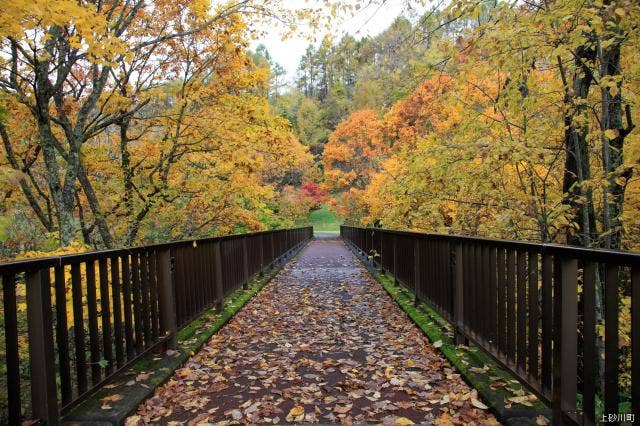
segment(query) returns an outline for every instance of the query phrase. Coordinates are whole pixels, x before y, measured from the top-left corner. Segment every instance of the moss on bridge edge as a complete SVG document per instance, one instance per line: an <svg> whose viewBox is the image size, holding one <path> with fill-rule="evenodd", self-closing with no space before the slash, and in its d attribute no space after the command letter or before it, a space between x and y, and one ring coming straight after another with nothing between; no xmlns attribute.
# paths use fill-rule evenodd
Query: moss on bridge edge
<svg viewBox="0 0 640 426"><path fill-rule="evenodd" d="M477 347L473 346L464 346L455 344L452 325L425 303L421 303L416 307L414 303L414 293L405 287L394 285L393 275L389 274L382 275L372 266L370 262L354 250L351 245L347 244L357 257L368 270L374 279L378 282L414 323L432 343L440 341L442 345L438 349L449 362L453 365L467 383L477 390L479 396L501 423L514 426L525 425L536 425L537 419L542 416L550 422L551 416L551 410L539 400L533 401L531 407L514 403L508 404L508 398L515 396L513 392L506 389L508 387L516 391L521 389L529 393L526 387L513 375L504 369L487 354ZM491 384L498 382L504 382L508 386L493 388ZM487 370L480 374L479 369Z"/></svg>
<svg viewBox="0 0 640 426"><path fill-rule="evenodd" d="M178 347L173 351L149 354L132 365L129 369L113 378L103 387L68 413L62 419L63 425L121 425L128 416L134 413L138 406L153 394L156 388L165 382L193 355L198 351L250 300L265 286L271 281L288 262L284 262L266 273L262 277L256 276L249 282L248 290L238 289L225 299L223 311L218 313L212 308L206 310L186 326L177 332ZM303 244L288 260L294 259L306 244Z"/></svg>

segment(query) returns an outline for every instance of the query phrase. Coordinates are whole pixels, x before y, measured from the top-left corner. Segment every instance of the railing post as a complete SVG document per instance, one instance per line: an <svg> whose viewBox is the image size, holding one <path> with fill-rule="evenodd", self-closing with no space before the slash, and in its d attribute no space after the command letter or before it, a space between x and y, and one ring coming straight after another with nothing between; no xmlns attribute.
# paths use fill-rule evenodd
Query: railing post
<svg viewBox="0 0 640 426"><path fill-rule="evenodd" d="M453 274L454 306L454 313L453 311L455 330L455 343L458 345L467 345L469 340L461 333L464 325L464 286L463 263L463 244L459 242L455 244L455 251L451 253L451 266Z"/></svg>
<svg viewBox="0 0 640 426"><path fill-rule="evenodd" d="M51 304L50 278L48 269L26 273L28 332L32 411L34 418L45 422L49 425L57 425L59 422L58 415L54 344L52 326L53 322Z"/></svg>
<svg viewBox="0 0 640 426"><path fill-rule="evenodd" d="M215 296L216 303L215 307L218 312L222 311L224 307L223 273L222 269L221 244L219 240L213 243L214 260Z"/></svg>
<svg viewBox="0 0 640 426"><path fill-rule="evenodd" d="M577 285L577 278L578 264L576 259L563 259L557 263L553 266L560 265L560 271L554 276L554 298L559 309L554 315L559 323L554 336L554 383L552 403L553 425L573 424L565 415L576 415L577 375Z"/></svg>
<svg viewBox="0 0 640 426"><path fill-rule="evenodd" d="M274 269L275 267L277 257L278 257L275 250L274 238L274 234L273 230L270 234L271 251L273 258L272 262L271 263L271 268Z"/></svg>
<svg viewBox="0 0 640 426"><path fill-rule="evenodd" d="M259 240L260 252L260 261L259 276L263 276L264 272L264 234L260 234Z"/></svg>
<svg viewBox="0 0 640 426"><path fill-rule="evenodd" d="M420 241L417 237L414 237L414 262L413 260L414 268L414 306L418 306L420 302L418 291L419 291L420 279L420 249L419 245Z"/></svg>
<svg viewBox="0 0 640 426"><path fill-rule="evenodd" d="M380 261L380 274L384 275L385 273L383 258L384 254L383 246L383 242L384 234L382 230L379 231L380 235L379 239L380 241L380 251L379 255Z"/></svg>
<svg viewBox="0 0 640 426"><path fill-rule="evenodd" d="M368 260L369 258L369 231L367 226L364 231L364 254L366 259Z"/></svg>
<svg viewBox="0 0 640 426"><path fill-rule="evenodd" d="M397 276L397 235L393 235L393 269L394 281L394 285L398 285L399 284Z"/></svg>
<svg viewBox="0 0 640 426"><path fill-rule="evenodd" d="M631 297L632 304L631 308L632 334L631 340L632 354L632 371L631 375L632 383L631 399L632 403L632 413L638 418L640 418L640 266L634 266L631 271L631 286L632 290Z"/></svg>
<svg viewBox="0 0 640 426"><path fill-rule="evenodd" d="M247 236L246 238L246 236L242 238L243 266L243 273L244 277L243 284L243 288L244 290L248 289L249 276L248 261Z"/></svg>
<svg viewBox="0 0 640 426"><path fill-rule="evenodd" d="M171 336L167 342L167 346L172 349L176 348L177 344L176 336L177 330L177 322L175 298L175 292L173 279L174 259L170 249L165 249L158 252L158 258L159 266L158 271L159 275L158 280L158 284L160 316L160 325L163 332Z"/></svg>

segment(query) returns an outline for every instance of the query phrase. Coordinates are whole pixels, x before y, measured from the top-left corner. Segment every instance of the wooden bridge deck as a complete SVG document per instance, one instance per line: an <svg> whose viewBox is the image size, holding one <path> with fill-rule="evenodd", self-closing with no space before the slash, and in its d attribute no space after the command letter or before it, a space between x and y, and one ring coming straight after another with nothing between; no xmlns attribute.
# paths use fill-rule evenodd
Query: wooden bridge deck
<svg viewBox="0 0 640 426"><path fill-rule="evenodd" d="M391 424L430 423L492 424L496 422L491 414L474 406L477 396L376 282L339 239L317 239L312 242L187 363L128 419L128 424L158 423L193 424L283 423L288 422L354 423L375 422Z"/></svg>

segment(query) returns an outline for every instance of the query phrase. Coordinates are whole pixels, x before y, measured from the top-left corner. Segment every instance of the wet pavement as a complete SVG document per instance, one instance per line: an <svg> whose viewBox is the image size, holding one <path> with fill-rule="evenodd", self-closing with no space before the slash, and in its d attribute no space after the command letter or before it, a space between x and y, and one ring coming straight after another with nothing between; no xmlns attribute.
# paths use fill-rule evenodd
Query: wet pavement
<svg viewBox="0 0 640 426"><path fill-rule="evenodd" d="M321 238L313 241L196 354L165 384L157 389L154 396L142 404L128 423L185 424L343 423L428 424L496 424L491 414L474 406L476 395L400 309L338 238Z"/></svg>

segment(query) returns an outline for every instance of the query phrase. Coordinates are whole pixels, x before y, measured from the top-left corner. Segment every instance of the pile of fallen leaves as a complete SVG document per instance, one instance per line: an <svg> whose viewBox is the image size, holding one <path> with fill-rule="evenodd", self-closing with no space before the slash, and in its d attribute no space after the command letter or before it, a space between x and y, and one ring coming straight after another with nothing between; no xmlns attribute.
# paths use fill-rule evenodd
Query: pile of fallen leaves
<svg viewBox="0 0 640 426"><path fill-rule="evenodd" d="M313 242L295 262L288 266L168 381L128 419L127 424L157 423L176 424L313 423L317 422L346 424L369 422L404 425L416 423L455 424L497 424L475 391L469 388L451 366L428 342L422 334L358 263L340 242L331 240Z"/></svg>

